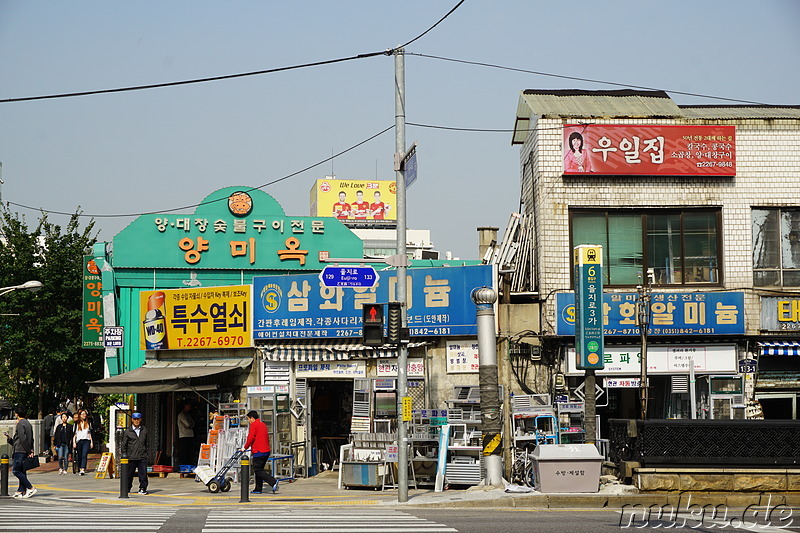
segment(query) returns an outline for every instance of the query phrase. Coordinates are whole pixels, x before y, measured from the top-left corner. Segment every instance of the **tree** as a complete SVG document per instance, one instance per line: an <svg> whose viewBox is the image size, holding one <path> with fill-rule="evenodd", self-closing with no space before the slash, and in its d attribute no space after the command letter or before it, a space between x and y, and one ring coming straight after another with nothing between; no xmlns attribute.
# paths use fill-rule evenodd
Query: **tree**
<svg viewBox="0 0 800 533"><path fill-rule="evenodd" d="M97 236L93 220L81 229L79 211L72 215L64 228L49 221L47 214L43 213L34 229L29 228L24 218L13 212L5 205L0 208L0 286L15 286L30 280L42 281L43 288L36 292L17 290L0 297L0 363L3 371L0 380L0 394L10 401L28 408L29 412L38 411L39 419L58 399L84 397L87 391L86 381L102 378L102 351L81 348L83 256L90 253Z"/></svg>

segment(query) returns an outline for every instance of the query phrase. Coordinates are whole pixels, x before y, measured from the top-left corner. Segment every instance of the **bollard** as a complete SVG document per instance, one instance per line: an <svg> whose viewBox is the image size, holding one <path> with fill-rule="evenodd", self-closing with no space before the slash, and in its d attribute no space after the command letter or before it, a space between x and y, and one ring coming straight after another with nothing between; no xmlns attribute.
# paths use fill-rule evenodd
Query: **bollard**
<svg viewBox="0 0 800 533"><path fill-rule="evenodd" d="M240 474L241 490L240 503L246 503L250 502L249 495L250 467L249 455L243 455L240 464Z"/></svg>
<svg viewBox="0 0 800 533"><path fill-rule="evenodd" d="M0 459L0 497L8 497L9 495L8 489L9 479L9 456L4 453Z"/></svg>
<svg viewBox="0 0 800 533"><path fill-rule="evenodd" d="M128 459L126 455L122 455L119 466L120 491L119 498L129 498L128 489L129 484L128 479L130 474L128 466Z"/></svg>

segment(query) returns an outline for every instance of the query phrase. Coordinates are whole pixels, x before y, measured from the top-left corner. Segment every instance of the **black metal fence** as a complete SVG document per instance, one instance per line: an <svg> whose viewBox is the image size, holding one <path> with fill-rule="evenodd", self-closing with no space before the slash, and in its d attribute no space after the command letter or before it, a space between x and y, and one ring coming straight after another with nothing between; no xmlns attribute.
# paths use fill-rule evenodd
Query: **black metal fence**
<svg viewBox="0 0 800 533"><path fill-rule="evenodd" d="M645 420L611 419L609 423L610 460L618 464L624 461L637 461L644 467L659 466L679 466L704 465L720 467L775 466L796 466L800 464L800 420Z"/></svg>

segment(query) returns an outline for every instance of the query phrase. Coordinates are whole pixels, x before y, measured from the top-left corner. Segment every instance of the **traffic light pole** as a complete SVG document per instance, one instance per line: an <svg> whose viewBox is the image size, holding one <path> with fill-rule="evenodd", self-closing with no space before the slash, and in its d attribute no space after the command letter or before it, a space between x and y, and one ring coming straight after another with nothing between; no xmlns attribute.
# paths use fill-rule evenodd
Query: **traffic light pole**
<svg viewBox="0 0 800 533"><path fill-rule="evenodd" d="M407 345L401 342L396 345L398 353L397 409L398 437L398 503L408 502L408 444L406 423L403 419L403 399L407 394L407 364L408 352ZM401 321L404 328L407 323L406 260L407 256L406 241L406 195L405 172L401 169L395 171L397 193L396 197L397 207L396 252L400 264L397 268L397 278L395 300L401 304ZM405 154L405 91L404 48L394 49L395 79L395 154Z"/></svg>

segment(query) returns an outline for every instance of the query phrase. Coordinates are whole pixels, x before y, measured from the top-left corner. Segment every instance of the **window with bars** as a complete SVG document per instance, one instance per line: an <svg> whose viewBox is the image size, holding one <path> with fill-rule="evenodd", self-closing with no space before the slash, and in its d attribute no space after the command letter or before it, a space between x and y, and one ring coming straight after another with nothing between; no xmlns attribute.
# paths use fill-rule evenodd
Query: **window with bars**
<svg viewBox="0 0 800 533"><path fill-rule="evenodd" d="M800 287L800 208L752 208L752 223L754 286L761 287Z"/></svg>
<svg viewBox="0 0 800 533"><path fill-rule="evenodd" d="M604 286L630 286L641 284L640 274L652 268L655 275L654 284L659 285L675 285L720 284L719 259L721 255L721 211L716 209L591 210L574 210L570 212L572 242L573 247L582 244L594 244L603 246L603 260Z"/></svg>

